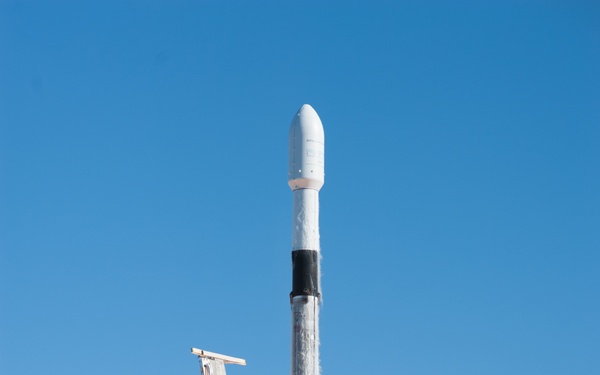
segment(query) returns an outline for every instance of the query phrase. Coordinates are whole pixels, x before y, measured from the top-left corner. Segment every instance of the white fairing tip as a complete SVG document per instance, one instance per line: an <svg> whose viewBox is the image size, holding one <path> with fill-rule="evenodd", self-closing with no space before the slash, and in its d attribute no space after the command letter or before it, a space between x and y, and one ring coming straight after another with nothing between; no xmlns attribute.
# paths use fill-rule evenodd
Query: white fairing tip
<svg viewBox="0 0 600 375"><path fill-rule="evenodd" d="M304 104L297 112L292 121L289 131L289 152L288 175L288 184L292 190L308 188L309 189L320 190L324 183L324 132L321 120L315 110L309 104Z"/></svg>

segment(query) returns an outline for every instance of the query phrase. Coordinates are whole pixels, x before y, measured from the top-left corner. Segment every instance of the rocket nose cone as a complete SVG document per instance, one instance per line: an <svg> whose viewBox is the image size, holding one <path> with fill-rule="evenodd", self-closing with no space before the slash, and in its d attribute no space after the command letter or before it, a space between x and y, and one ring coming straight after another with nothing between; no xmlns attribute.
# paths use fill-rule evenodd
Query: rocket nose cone
<svg viewBox="0 0 600 375"><path fill-rule="evenodd" d="M298 111L299 114L303 113L307 113L312 112L316 113L312 106L308 104L303 104Z"/></svg>
<svg viewBox="0 0 600 375"><path fill-rule="evenodd" d="M324 180L324 145L325 141L323 125L318 115L310 105L306 104L299 109L294 117L289 130L289 143L288 184L294 190L306 188L313 189L318 191L323 186Z"/></svg>
<svg viewBox="0 0 600 375"><path fill-rule="evenodd" d="M317 124L322 126L321 121L318 115L311 105L307 104L303 104L297 112L295 117L294 122L301 126L313 126Z"/></svg>

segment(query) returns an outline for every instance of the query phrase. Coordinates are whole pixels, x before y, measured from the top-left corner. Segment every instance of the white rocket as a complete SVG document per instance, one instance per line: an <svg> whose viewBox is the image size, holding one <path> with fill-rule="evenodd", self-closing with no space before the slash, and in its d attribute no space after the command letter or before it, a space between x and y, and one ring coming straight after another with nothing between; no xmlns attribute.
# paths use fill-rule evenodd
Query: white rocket
<svg viewBox="0 0 600 375"><path fill-rule="evenodd" d="M292 264L293 268L292 290L290 297L292 316L292 340L291 375L320 375L319 352L319 302L321 298L320 273L319 197L319 191L324 183L324 132L320 118L310 105L305 104L298 111L292 121L289 131L289 150L288 183L293 192Z"/></svg>

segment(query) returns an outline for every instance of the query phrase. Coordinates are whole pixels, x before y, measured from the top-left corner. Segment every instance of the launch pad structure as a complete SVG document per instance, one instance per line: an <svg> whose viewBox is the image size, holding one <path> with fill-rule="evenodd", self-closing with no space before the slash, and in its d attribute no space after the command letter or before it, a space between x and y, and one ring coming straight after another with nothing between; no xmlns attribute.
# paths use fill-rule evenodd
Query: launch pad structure
<svg viewBox="0 0 600 375"><path fill-rule="evenodd" d="M211 352L195 348L191 348L191 353L197 355L200 363L202 375L226 375L225 368L225 364L235 364L245 366L247 362L243 359L229 356Z"/></svg>

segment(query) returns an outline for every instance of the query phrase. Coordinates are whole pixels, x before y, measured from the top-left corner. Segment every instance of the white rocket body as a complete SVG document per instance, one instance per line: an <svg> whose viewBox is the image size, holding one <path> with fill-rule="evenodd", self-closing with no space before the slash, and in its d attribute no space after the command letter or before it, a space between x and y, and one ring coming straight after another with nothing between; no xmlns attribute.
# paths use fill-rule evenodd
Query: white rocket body
<svg viewBox="0 0 600 375"><path fill-rule="evenodd" d="M293 266L293 286L290 295L292 314L292 344L291 375L320 375L319 352L319 302L321 297L320 274L319 196L319 191L324 183L324 132L320 118L310 105L305 104L298 111L292 121L289 132L289 150L288 183L293 192L292 262Z"/></svg>

